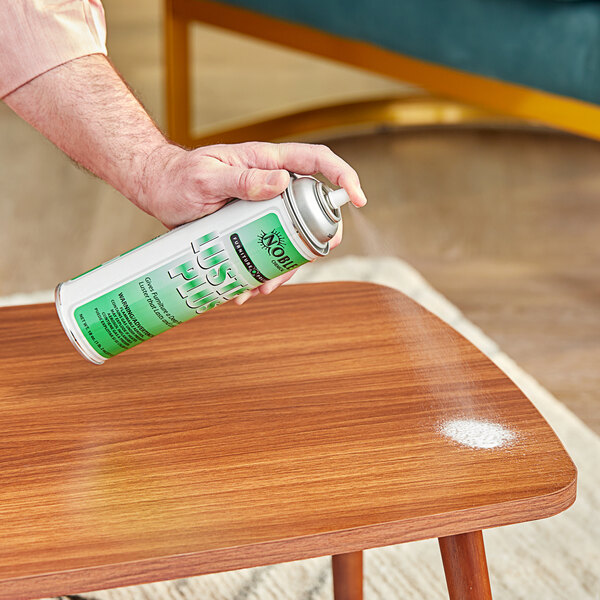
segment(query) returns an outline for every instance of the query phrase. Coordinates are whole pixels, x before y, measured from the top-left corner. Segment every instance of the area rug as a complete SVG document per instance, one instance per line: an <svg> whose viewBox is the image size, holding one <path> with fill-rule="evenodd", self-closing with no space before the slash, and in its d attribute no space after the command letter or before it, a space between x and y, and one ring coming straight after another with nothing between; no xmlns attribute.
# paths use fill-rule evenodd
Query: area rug
<svg viewBox="0 0 600 600"><path fill-rule="evenodd" d="M390 286L403 292L446 321L490 357L526 394L555 430L579 469L578 497L574 506L558 516L545 520L490 530L485 535L492 588L495 600L538 599L600 600L600 438L504 353L478 328L465 318L460 311L426 282L412 267L396 258L375 258L349 257L304 266L293 279L293 283L344 280L368 281ZM68 597L93 600L332 600L330 558L323 557L299 562L98 592ZM419 542L365 551L365 600L447 599L439 548L435 540ZM51 301L50 291L0 299L0 304Z"/></svg>

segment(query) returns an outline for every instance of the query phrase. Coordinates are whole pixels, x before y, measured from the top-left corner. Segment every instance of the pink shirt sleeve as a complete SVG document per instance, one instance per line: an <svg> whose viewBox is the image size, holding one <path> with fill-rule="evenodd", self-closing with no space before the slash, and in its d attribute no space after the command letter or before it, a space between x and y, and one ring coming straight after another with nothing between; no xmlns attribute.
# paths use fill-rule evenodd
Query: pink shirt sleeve
<svg viewBox="0 0 600 600"><path fill-rule="evenodd" d="M99 53L106 54L106 28L103 8L100 0L0 0L0 99L39 75L57 66L79 57Z"/></svg>

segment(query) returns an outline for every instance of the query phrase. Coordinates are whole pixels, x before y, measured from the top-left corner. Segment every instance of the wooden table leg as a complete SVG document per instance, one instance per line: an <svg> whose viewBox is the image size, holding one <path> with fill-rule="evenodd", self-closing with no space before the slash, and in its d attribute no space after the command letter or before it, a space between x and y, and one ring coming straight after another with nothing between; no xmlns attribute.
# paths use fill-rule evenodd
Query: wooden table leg
<svg viewBox="0 0 600 600"><path fill-rule="evenodd" d="M439 542L449 594L450 600L491 600L492 598L482 533L481 530L459 535L439 538Z"/></svg>
<svg viewBox="0 0 600 600"><path fill-rule="evenodd" d="M358 551L350 553L337 555L332 555L332 563L334 596L335 600L363 600L363 551Z"/></svg>

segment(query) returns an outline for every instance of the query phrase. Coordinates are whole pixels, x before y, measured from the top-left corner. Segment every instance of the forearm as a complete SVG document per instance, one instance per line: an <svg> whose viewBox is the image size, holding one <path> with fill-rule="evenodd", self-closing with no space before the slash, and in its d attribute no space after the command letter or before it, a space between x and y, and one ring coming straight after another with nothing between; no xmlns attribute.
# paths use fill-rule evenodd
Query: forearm
<svg viewBox="0 0 600 600"><path fill-rule="evenodd" d="M163 161L148 160L151 155L177 152L177 148L169 144L106 58L101 55L92 55L76 59L55 68L37 77L6 96L4 100L13 110L37 129L75 161L109 183L143 210L149 210L145 203L145 188L152 180L152 173L145 172L153 165Z"/></svg>
<svg viewBox="0 0 600 600"><path fill-rule="evenodd" d="M173 227L218 210L231 198L262 200L275 197L289 185L289 171L305 174L322 173L334 183L345 188L356 206L362 206L366 201L357 175L351 167L326 147L304 144L272 144L256 142L234 145L215 145L187 151L167 141L104 55L91 55L73 60L44 73L3 98L9 106L78 163L109 183L140 208L159 219L168 227Z"/></svg>
<svg viewBox="0 0 600 600"><path fill-rule="evenodd" d="M366 202L357 174L349 165L325 146L293 143L281 144L250 142L242 144L209 146L187 151L167 141L105 57L97 54L74 59L43 73L4 97L9 106L75 161L110 184L140 208L157 218L170 228L214 212L223 206L232 198L258 201L276 197L288 186L291 172L308 175L320 172L335 184L345 188L354 205L363 206ZM261 293L269 293L291 276L291 272L260 286ZM331 242L331 247L337 246L341 238L341 228Z"/></svg>

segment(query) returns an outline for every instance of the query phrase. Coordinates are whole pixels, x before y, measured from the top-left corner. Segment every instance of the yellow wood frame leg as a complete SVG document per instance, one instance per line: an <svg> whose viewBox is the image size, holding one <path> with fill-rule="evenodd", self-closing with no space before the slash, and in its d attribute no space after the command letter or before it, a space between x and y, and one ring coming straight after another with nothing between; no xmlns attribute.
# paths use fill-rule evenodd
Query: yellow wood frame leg
<svg viewBox="0 0 600 600"><path fill-rule="evenodd" d="M219 143L236 143L255 140L277 140L294 139L314 132L330 135L340 131L347 131L348 127L368 129L384 126L393 127L397 126L410 127L437 125L459 125L476 123L490 125L512 125L523 122L457 102L424 95L418 96L395 96L334 105L316 108L245 124L229 129L221 129L189 137L189 146L194 147Z"/></svg>
<svg viewBox="0 0 600 600"><path fill-rule="evenodd" d="M164 23L165 75L166 96L165 100L167 131L172 140L183 145L190 145L191 132L190 87L189 42L189 18L176 10L177 0L165 0Z"/></svg>

